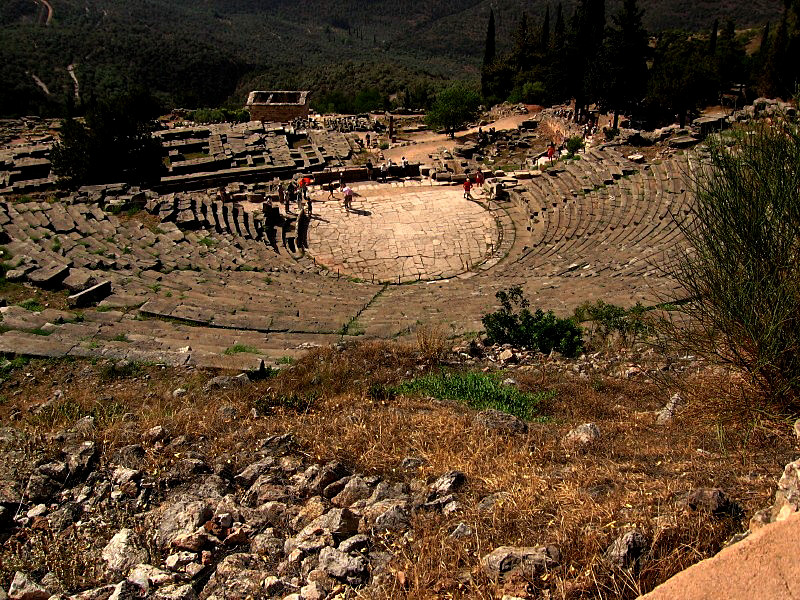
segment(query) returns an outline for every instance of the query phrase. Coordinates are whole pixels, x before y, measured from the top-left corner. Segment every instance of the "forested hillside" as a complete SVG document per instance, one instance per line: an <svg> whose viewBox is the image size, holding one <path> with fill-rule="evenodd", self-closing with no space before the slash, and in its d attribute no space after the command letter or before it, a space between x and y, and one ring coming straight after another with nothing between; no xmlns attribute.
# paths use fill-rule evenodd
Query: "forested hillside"
<svg viewBox="0 0 800 600"><path fill-rule="evenodd" d="M166 105L191 107L240 103L249 87L308 87L316 91L317 99L382 95L402 90L424 99L432 86L445 79L478 77L490 1L482 0L385 1L345 0L112 0L50 0L52 16L48 24L48 3L41 0L0 0L0 115L62 113L77 105L125 89L145 88L154 92ZM729 0L717 3L706 0L648 0L642 3L648 28L707 29L715 18L734 19L739 26L777 20L783 0ZM524 11L538 21L548 3L542 0L494 1L499 45L508 42ZM571 15L575 0L564 0L564 15ZM608 11L616 10L620 2L608 1ZM78 86L69 73L70 64Z"/></svg>

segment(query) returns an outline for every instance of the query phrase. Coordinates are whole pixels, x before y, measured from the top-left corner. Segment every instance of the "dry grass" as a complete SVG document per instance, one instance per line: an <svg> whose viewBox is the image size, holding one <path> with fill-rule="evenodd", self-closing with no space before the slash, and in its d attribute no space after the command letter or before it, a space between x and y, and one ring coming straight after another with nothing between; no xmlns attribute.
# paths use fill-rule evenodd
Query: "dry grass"
<svg viewBox="0 0 800 600"><path fill-rule="evenodd" d="M418 350L423 359L429 362L437 362L443 358L449 347L444 329L441 324L425 324L420 326L416 330L416 337Z"/></svg>
<svg viewBox="0 0 800 600"><path fill-rule="evenodd" d="M313 460L341 459L354 470L420 485L451 469L462 469L469 477L458 514L417 514L413 536L384 541L396 555L393 567L397 576L364 593L366 598L495 598L504 592L533 597L545 589L555 598L634 598L692 563L718 551L726 539L747 527L745 521L722 520L685 511L681 498L695 486L720 486L743 506L746 517L768 504L783 465L793 458L787 420L776 407L753 408L746 389L726 375L693 375L682 383L691 394L689 406L671 427L655 426L653 414L669 398L669 391L650 383L614 380L590 383L558 375L513 374L523 391L556 390L556 396L540 407L550 422L534 425L526 436L510 436L488 431L472 422L472 412L459 405L424 398L386 397L376 391L420 373L424 360L408 346L366 342L342 352L330 348L313 351L280 375L241 390L206 393L201 389L210 374L150 367L125 379L103 379L97 367L81 363L37 363L13 374L0 391L9 399L0 406L0 418L5 422L14 410L23 409L21 425L32 433L31 456L49 452L46 434L68 424L80 411L53 412L50 420L25 414L26 404L49 397L56 385L68 401L99 416L96 436L106 449L139 441L139 431L160 423L174 435L186 435L209 459L227 453L237 469L245 465L252 442L268 434L292 431ZM478 559L499 545L538 545L552 543L562 548L561 566L534 581L493 582L480 572ZM652 540L652 552L637 575L609 571L600 557L618 534L635 527ZM560 439L571 427L591 420L599 425L602 441L585 451L564 447ZM170 468L171 455L148 454L150 471ZM455 541L447 536L462 521L473 529L472 537ZM410 473L399 466L407 455L422 458L427 463ZM489 494L501 494L493 509L481 512L476 504ZM235 419L217 409L227 404L238 411ZM171 391L180 386L188 389L186 396L174 399ZM136 421L123 416L126 411L136 411ZM262 417L249 416L255 406Z"/></svg>

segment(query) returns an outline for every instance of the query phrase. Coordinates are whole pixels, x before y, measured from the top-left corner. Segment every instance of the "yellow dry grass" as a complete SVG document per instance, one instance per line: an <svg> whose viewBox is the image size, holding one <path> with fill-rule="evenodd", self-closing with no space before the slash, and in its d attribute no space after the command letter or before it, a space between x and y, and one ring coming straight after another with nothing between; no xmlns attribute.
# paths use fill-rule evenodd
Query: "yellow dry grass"
<svg viewBox="0 0 800 600"><path fill-rule="evenodd" d="M47 398L57 385L67 399L88 411L110 396L118 407L108 419L100 419L96 435L108 456L113 447L139 442L142 430L161 424L174 435L186 435L213 463L213 456L229 455L234 470L247 465L253 443L269 434L293 432L311 461L341 460L355 471L405 481L417 489L451 468L465 471L469 483L459 498L462 509L451 515L417 513L412 536L385 538L384 543L395 556L391 577L361 593L366 598L496 598L505 593L534 598L546 592L553 598L634 598L687 566L718 551L728 537L746 528L746 522L687 512L682 502L686 493L697 486L721 487L743 506L746 516L769 504L780 470L793 456L788 423L778 407L754 404L749 390L726 374L685 376L680 383L690 395L690 405L670 427L656 426L653 413L667 401L671 391L652 383L606 379L592 383L557 373L513 374L523 390L555 389L556 396L540 408L547 422L532 425L527 436L511 436L490 431L474 422L472 412L460 405L426 398L386 398L369 392L375 385L392 384L417 374L425 361L413 349L399 344L367 343L346 350L322 349L312 352L279 376L240 390L203 392L210 374L149 367L131 378L104 380L95 367L81 363L38 364L15 374L2 387L9 400L0 406L0 419L22 408L20 427L28 428L47 452L46 434L68 424L55 418L45 421L25 414L26 403ZM478 559L498 546L556 544L562 551L560 567L533 580L491 581L480 571ZM652 540L652 552L637 575L608 570L601 556L613 539L634 527ZM584 450L567 447L560 440L569 429L588 420L600 426L601 441ZM168 468L172 456L148 453L151 471ZM455 540L448 535L462 521L472 528L471 537ZM399 465L409 455L425 460L422 467L408 472ZM495 506L480 511L479 501L497 493ZM187 395L174 399L172 389L186 387ZM233 406L237 416L218 409Z"/></svg>

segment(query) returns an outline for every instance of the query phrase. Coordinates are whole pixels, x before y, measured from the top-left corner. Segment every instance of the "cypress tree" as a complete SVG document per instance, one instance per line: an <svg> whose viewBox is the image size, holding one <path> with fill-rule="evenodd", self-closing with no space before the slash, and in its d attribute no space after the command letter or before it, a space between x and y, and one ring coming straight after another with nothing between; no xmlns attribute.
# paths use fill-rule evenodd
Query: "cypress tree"
<svg viewBox="0 0 800 600"><path fill-rule="evenodd" d="M708 52L710 56L714 56L716 54L716 50L718 33L719 20L715 19L713 24L709 42L709 48Z"/></svg>
<svg viewBox="0 0 800 600"><path fill-rule="evenodd" d="M493 9L490 8L490 12L485 43L485 51L483 61L483 66L487 67L494 62L496 53L496 42L495 19Z"/></svg>
<svg viewBox="0 0 800 600"><path fill-rule="evenodd" d="M550 9L548 4L546 8L546 11L543 23L542 28L540 43L540 48L542 52L546 52L549 47L550 43Z"/></svg>
<svg viewBox="0 0 800 600"><path fill-rule="evenodd" d="M758 53L760 58L763 60L766 56L769 49L770 39L770 22L767 22L765 26L763 31Z"/></svg>
<svg viewBox="0 0 800 600"><path fill-rule="evenodd" d="M496 49L496 43L495 20L493 9L490 8L490 12L485 43L485 49L481 73L481 91L484 98L490 97L490 71L495 61Z"/></svg>
<svg viewBox="0 0 800 600"><path fill-rule="evenodd" d="M557 9L557 13L554 31L554 38L553 43L554 49L559 50L563 49L565 38L565 25L563 15L563 8L561 3L559 3Z"/></svg>

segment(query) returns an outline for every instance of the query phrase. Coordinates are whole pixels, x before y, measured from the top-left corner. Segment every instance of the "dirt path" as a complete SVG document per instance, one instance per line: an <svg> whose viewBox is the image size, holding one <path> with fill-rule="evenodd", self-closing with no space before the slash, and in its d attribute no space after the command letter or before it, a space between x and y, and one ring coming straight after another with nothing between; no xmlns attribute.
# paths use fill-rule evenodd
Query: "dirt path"
<svg viewBox="0 0 800 600"><path fill-rule="evenodd" d="M50 25L54 14L54 10L52 6L48 0L38 0L48 9L48 14L44 24L48 27Z"/></svg>
<svg viewBox="0 0 800 600"><path fill-rule="evenodd" d="M80 98L79 83L75 73L75 63L71 63L67 68L67 70L74 83L74 97L76 102L80 103Z"/></svg>
<svg viewBox="0 0 800 600"><path fill-rule="evenodd" d="M45 94L49 96L50 92L46 84L39 78L34 74L30 73L29 73L32 78L37 86L38 86L43 90Z"/></svg>
<svg viewBox="0 0 800 600"><path fill-rule="evenodd" d="M402 139L412 142L410 146L401 146L384 151L385 156L397 162L403 157L412 162L425 162L431 153L435 153L443 147L451 151L465 136L479 132L477 126L457 133L455 139L443 134L428 132L403 136ZM485 131L493 127L498 131L511 130L515 129L524 121L532 117L529 113L501 118L482 127Z"/></svg>

